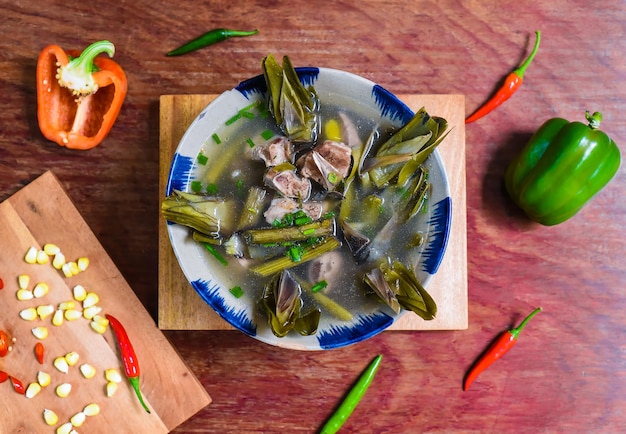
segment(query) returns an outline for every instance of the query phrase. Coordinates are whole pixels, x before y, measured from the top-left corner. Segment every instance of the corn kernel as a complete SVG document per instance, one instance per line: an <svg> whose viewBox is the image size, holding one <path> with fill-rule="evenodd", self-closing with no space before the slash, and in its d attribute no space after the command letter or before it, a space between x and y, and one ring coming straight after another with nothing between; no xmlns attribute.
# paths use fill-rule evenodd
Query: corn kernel
<svg viewBox="0 0 626 434"><path fill-rule="evenodd" d="M102 311L102 308L98 306L92 306L85 308L82 313L84 318L87 319L91 320L91 319Z"/></svg>
<svg viewBox="0 0 626 434"><path fill-rule="evenodd" d="M63 253L60 252L56 254L55 253L52 264L55 269L60 270L62 269L66 262L65 257Z"/></svg>
<svg viewBox="0 0 626 434"><path fill-rule="evenodd" d="M58 434L71 434L73 430L74 432L71 422L67 422L61 425L57 428L55 433Z"/></svg>
<svg viewBox="0 0 626 434"><path fill-rule="evenodd" d="M106 331L107 330L107 326L101 324L95 321L91 321L90 324L91 328L96 332L100 334L104 334Z"/></svg>
<svg viewBox="0 0 626 434"><path fill-rule="evenodd" d="M80 271L85 271L88 267L90 263L89 259L86 257L79 257L77 261L77 265Z"/></svg>
<svg viewBox="0 0 626 434"><path fill-rule="evenodd" d="M52 410L48 409L44 409L43 412L43 418L47 425L52 426L56 425L58 422L58 417L56 413Z"/></svg>
<svg viewBox="0 0 626 434"><path fill-rule="evenodd" d="M59 385L58 385L56 389L56 395L62 398L68 397L72 389L72 385L69 383L63 383Z"/></svg>
<svg viewBox="0 0 626 434"><path fill-rule="evenodd" d="M36 309L38 316L42 319L44 319L51 315L55 312L54 306L52 305L41 305L36 308Z"/></svg>
<svg viewBox="0 0 626 434"><path fill-rule="evenodd" d="M110 368L110 369L105 370L105 378L110 382L116 383L120 383L122 380L122 378L118 370L114 368Z"/></svg>
<svg viewBox="0 0 626 434"><path fill-rule="evenodd" d="M41 390L41 386L37 383L34 382L29 384L25 392L25 397L30 399L37 395Z"/></svg>
<svg viewBox="0 0 626 434"><path fill-rule="evenodd" d="M70 418L70 423L75 427L80 427L84 423L86 419L86 415L82 412L78 412Z"/></svg>
<svg viewBox="0 0 626 434"><path fill-rule="evenodd" d="M43 246L44 253L45 251L49 256L53 256L60 252L60 248L55 244L51 243L48 243Z"/></svg>
<svg viewBox="0 0 626 434"><path fill-rule="evenodd" d="M108 382L106 385L106 393L107 397L113 397L116 392L118 387L118 383L112 382Z"/></svg>
<svg viewBox="0 0 626 434"><path fill-rule="evenodd" d="M16 293L17 299L21 301L23 301L32 300L34 296L32 291L25 289L19 289Z"/></svg>
<svg viewBox="0 0 626 434"><path fill-rule="evenodd" d="M64 263L61 268L61 270L66 278L69 278L73 276L70 266L68 263Z"/></svg>
<svg viewBox="0 0 626 434"><path fill-rule="evenodd" d="M30 282L30 276L26 274L22 274L18 276L18 288L21 289L26 289L28 286Z"/></svg>
<svg viewBox="0 0 626 434"><path fill-rule="evenodd" d="M87 308L96 305L99 301L99 297L96 293L92 292L88 292L86 296L82 303L83 308Z"/></svg>
<svg viewBox="0 0 626 434"><path fill-rule="evenodd" d="M67 301L59 303L58 308L58 309L62 310L66 310L73 309L76 307L76 303L75 302L70 300L71 301Z"/></svg>
<svg viewBox="0 0 626 434"><path fill-rule="evenodd" d="M100 409L99 405L95 403L92 403L87 405L86 405L82 412L87 416L94 416L100 413Z"/></svg>
<svg viewBox="0 0 626 434"><path fill-rule="evenodd" d="M35 264L37 260L37 249L33 246L31 246L27 251L24 258L25 262L29 263L30 264Z"/></svg>
<svg viewBox="0 0 626 434"><path fill-rule="evenodd" d="M40 298L46 295L49 291L49 287L47 283L43 282L38 282L35 286L33 290L33 294L35 298Z"/></svg>
<svg viewBox="0 0 626 434"><path fill-rule="evenodd" d="M100 315L96 315L93 317L93 321L105 327L109 325L109 320L105 317Z"/></svg>
<svg viewBox="0 0 626 434"><path fill-rule="evenodd" d="M23 319L28 321L32 321L36 319L38 317L36 309L32 307L24 309L20 311L19 316Z"/></svg>
<svg viewBox="0 0 626 434"><path fill-rule="evenodd" d="M69 321L73 321L82 317L82 312L74 309L64 310L64 315L65 319Z"/></svg>
<svg viewBox="0 0 626 434"><path fill-rule="evenodd" d="M53 365L61 372L67 374L69 371L69 365L66 360L64 356L59 356L53 361Z"/></svg>
<svg viewBox="0 0 626 434"><path fill-rule="evenodd" d="M37 381L39 385L43 387L47 387L50 384L51 380L51 376L47 373L43 371L39 371L37 375Z"/></svg>
<svg viewBox="0 0 626 434"><path fill-rule="evenodd" d="M42 340L46 339L48 336L48 331L47 327L43 326L39 326L34 328L31 330L32 333L37 339Z"/></svg>
<svg viewBox="0 0 626 434"><path fill-rule="evenodd" d="M76 352L68 352L64 357L69 366L73 366L76 365L80 357L78 353Z"/></svg>
<svg viewBox="0 0 626 434"><path fill-rule="evenodd" d="M80 302L84 301L87 295L87 292L85 288L81 285L77 285L73 287L73 296L76 301Z"/></svg>
<svg viewBox="0 0 626 434"><path fill-rule="evenodd" d="M60 310L56 310L53 316L52 320L52 324L56 326L60 326L63 324L64 320L64 311Z"/></svg>
<svg viewBox="0 0 626 434"><path fill-rule="evenodd" d="M36 254L36 263L39 264L45 264L49 262L49 258L47 254L43 250L39 250Z"/></svg>
<svg viewBox="0 0 626 434"><path fill-rule="evenodd" d="M84 378L89 379L93 378L96 374L96 370L92 365L85 363L80 366L79 369Z"/></svg>
<svg viewBox="0 0 626 434"><path fill-rule="evenodd" d="M72 276L74 276L80 273L80 270L76 262L72 261L67 263Z"/></svg>

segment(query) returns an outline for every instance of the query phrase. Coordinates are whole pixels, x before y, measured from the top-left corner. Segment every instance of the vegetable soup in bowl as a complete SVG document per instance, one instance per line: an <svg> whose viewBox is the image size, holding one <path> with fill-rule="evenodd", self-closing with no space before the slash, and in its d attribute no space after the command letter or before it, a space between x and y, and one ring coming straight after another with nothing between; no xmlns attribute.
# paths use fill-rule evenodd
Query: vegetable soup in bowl
<svg viewBox="0 0 626 434"><path fill-rule="evenodd" d="M441 263L446 248L451 222L451 198L445 169L436 148L448 133L448 122L423 108L415 113L389 91L368 80L345 71L313 67L294 68L286 56L281 65L271 54L262 60L262 73L219 95L196 117L180 141L172 161L162 207L174 253L187 279L200 297L233 327L265 343L290 349L317 350L338 348L362 341L386 329L402 315L417 315L425 321L435 318L438 303L425 289Z"/></svg>

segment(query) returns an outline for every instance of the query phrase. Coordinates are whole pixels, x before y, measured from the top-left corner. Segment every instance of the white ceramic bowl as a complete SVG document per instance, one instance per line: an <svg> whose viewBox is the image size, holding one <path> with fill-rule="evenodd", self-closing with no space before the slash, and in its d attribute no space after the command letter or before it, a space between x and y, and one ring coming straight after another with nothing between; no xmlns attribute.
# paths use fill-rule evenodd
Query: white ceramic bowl
<svg viewBox="0 0 626 434"><path fill-rule="evenodd" d="M305 337L293 332L282 338L275 337L254 302L245 298L236 298L230 293L228 287L211 270L220 265L199 244L190 239L188 228L174 224L168 224L168 232L173 249L184 274L201 298L198 302L206 302L225 320L237 329L263 342L280 347L304 350L317 350L339 348L364 340L381 332L394 323L405 311L396 314L383 303L368 312L353 312L354 320L347 322L323 316L316 335ZM219 128L238 111L256 101L267 98L264 77L260 75L243 82L233 89L223 93L207 106L196 118L183 136L172 160L166 191L167 196L174 190L190 191L197 157L200 149L207 153L205 144ZM325 68L306 67L296 69L302 83L314 86L322 104L330 100L339 104L357 104L383 126L402 126L414 115L413 111L387 90L368 80L348 72ZM436 150L427 161L432 191L428 205L428 215L421 230L428 235L415 268L416 275L426 287L437 270L445 252L451 221L451 200L446 172L439 154ZM219 155L207 154L208 158L215 158ZM270 115L267 122L274 122Z"/></svg>

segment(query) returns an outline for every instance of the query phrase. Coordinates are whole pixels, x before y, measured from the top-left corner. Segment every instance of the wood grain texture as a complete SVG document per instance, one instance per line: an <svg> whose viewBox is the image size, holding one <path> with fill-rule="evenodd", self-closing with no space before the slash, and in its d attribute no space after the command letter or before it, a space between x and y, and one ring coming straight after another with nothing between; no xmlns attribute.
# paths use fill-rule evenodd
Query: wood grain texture
<svg viewBox="0 0 626 434"><path fill-rule="evenodd" d="M172 331L164 333L212 396L213 403L176 429L174 433L315 433L365 365L379 352L385 356L374 384L345 426L345 432L406 433L618 433L626 424L626 294L626 172L623 166L611 183L572 220L550 229L529 223L503 192L502 179L507 165L542 121L554 116L583 121L584 110L603 111L603 128L626 153L626 62L626 11L623 0L606 0L596 5L584 0L518 1L429 0L251 1L200 0L191 2L139 0L107 3L91 0L8 1L0 0L2 35L0 45L0 201L5 199L48 169L52 169L96 237L154 319L158 317L159 97L165 94L218 94L260 71L262 56L288 54L296 66L314 65L345 70L364 76L397 94L465 94L465 111L469 114L489 96L501 79L527 55L535 30L542 30L542 43L519 91L498 110L466 128L467 218L469 326L465 331L383 333L364 343L337 351L310 353L277 350L234 331ZM129 93L111 133L99 147L87 152L73 152L46 141L37 128L34 66L40 50L50 42L76 50L103 38L116 44L115 60L123 66L129 79ZM464 372L497 333L517 322L538 304L545 308L524 331L516 347L476 381L469 392L460 391ZM190 38L216 27L259 28L258 36L230 40L176 59L164 54Z"/></svg>
<svg viewBox="0 0 626 434"><path fill-rule="evenodd" d="M415 111L424 106L430 114L443 117L449 121L450 133L438 149L445 166L450 186L452 202L452 221L446 254L437 273L427 288L438 304L437 317L431 321L425 321L411 313L405 314L387 330L458 330L467 328L467 261L466 226L464 98L460 95L399 95L400 99ZM166 330L235 330L232 326L220 318L195 292L184 275L176 259L170 243L165 222L161 220L159 227L159 327ZM160 99L160 189L164 197L172 156L187 127L216 95L163 95Z"/></svg>
<svg viewBox="0 0 626 434"><path fill-rule="evenodd" d="M42 417L43 408L52 408L63 423L89 403L95 402L102 408L98 418L91 419L82 428L93 433L111 432L112 425L122 432L133 432L136 426L143 426L147 432L167 433L210 403L210 397L156 326L149 314L123 278L51 172L47 172L0 204L0 273L5 281L5 287L0 294L0 316L6 324L2 324L16 340L13 349L0 368L22 380L26 385L35 381L39 369L52 375L52 384L30 400L14 393L0 393L0 405L6 409L0 423L0 432L45 432L47 428ZM112 399L105 396L104 370L112 368L124 373L118 354L117 344L111 331L101 335L95 333L84 318L54 326L50 317L29 322L21 320L18 314L24 309L49 304L56 308L61 303L72 299L72 288L79 284L99 296L102 315L109 312L124 324L138 355L141 372L142 392L153 413L143 411L129 383L123 382ZM32 245L40 249L46 243L58 244L69 262L85 255L91 261L84 272L67 279L50 264L26 264L24 254ZM29 290L39 282L47 283L51 290L44 297L26 301L17 300L17 277L20 273L30 276ZM44 325L50 334L44 341L45 357L43 366L37 363L32 350L37 340L31 335L31 328ZM54 358L76 351L80 357L79 363L66 374L58 372L53 366ZM64 400L55 396L54 388L63 382L72 383L72 393ZM97 376L88 381L79 373L78 366L87 362L96 368ZM161 393L161 389L170 390L167 394Z"/></svg>

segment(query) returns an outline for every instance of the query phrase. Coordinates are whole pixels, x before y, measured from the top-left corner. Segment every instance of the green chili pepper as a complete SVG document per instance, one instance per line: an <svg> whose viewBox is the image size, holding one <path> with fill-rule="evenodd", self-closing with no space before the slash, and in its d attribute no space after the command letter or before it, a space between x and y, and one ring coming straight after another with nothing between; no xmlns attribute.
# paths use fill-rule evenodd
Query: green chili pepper
<svg viewBox="0 0 626 434"><path fill-rule="evenodd" d="M254 35L258 33L257 29L250 31L242 31L219 28L209 31L196 38L191 40L179 47L167 53L167 56L177 56L185 54L208 46L225 40L234 37L242 37Z"/></svg>
<svg viewBox="0 0 626 434"><path fill-rule="evenodd" d="M580 122L570 122L561 118L554 118L547 121L538 129L518 156L512 162L505 173L505 184L508 192L514 201L533 220L547 226L561 223L573 216L597 193L613 178L619 168L621 157L619 149L613 140L598 128L603 117L598 111L592 114L586 113L588 125Z"/></svg>
<svg viewBox="0 0 626 434"><path fill-rule="evenodd" d="M382 355L378 355L366 369L346 397L334 414L328 420L320 432L320 434L332 434L337 432L343 425L348 418L352 413L360 401L372 382L382 359Z"/></svg>

